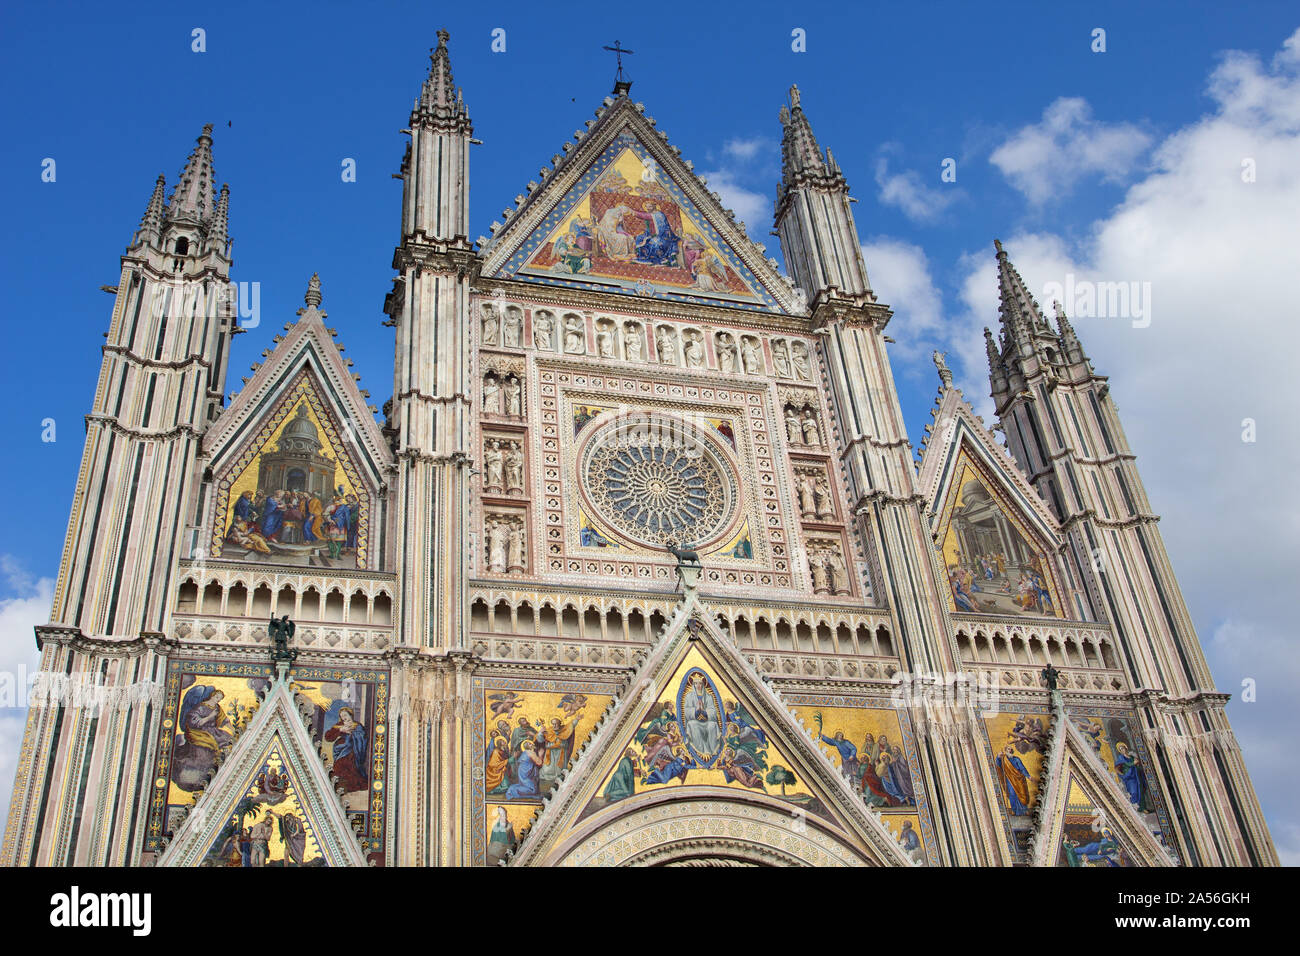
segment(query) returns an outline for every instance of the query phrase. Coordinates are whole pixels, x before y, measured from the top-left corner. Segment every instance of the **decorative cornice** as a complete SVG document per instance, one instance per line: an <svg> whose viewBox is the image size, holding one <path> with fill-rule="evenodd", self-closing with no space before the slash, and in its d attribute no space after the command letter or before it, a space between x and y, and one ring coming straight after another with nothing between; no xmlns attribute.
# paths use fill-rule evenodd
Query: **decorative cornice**
<svg viewBox="0 0 1300 956"><path fill-rule="evenodd" d="M102 346L102 351L107 354L116 354L142 367L147 368L171 370L186 370L191 367L198 366L203 369L211 369L211 362L199 353L191 353L185 359L172 361L154 360L140 355L133 350L121 345L106 344Z"/></svg>
<svg viewBox="0 0 1300 956"><path fill-rule="evenodd" d="M88 428L93 423L109 428L116 433L142 441L168 441L184 435L188 435L198 441L202 440L205 432L187 424L178 425L169 429L156 431L135 428L121 424L115 417L93 412L84 416Z"/></svg>
<svg viewBox="0 0 1300 956"><path fill-rule="evenodd" d="M99 636L86 635L79 628L51 623L34 627L38 649L49 643L83 653L113 656L126 656L133 657L151 651L165 654L179 647L179 642L159 632L142 632L138 635L129 637Z"/></svg>

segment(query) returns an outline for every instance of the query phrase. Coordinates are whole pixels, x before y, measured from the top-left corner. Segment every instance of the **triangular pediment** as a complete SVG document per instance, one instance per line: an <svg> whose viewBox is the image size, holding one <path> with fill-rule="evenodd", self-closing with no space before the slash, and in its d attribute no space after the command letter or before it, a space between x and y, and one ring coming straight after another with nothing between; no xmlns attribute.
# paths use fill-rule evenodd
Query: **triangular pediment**
<svg viewBox="0 0 1300 956"><path fill-rule="evenodd" d="M158 861L159 866L365 866L366 860L326 770L309 735L286 681L277 681Z"/></svg>
<svg viewBox="0 0 1300 956"><path fill-rule="evenodd" d="M923 454L919 477L928 499L931 534L949 585L950 609L957 613L1039 617L1071 616L1062 585L1058 554L1063 538L1056 520L1004 450L995 441L957 389L948 388L943 395Z"/></svg>
<svg viewBox="0 0 1300 956"><path fill-rule="evenodd" d="M762 246L753 242L648 119L624 97L597 112L600 117L573 151L528 195L485 249L484 277L511 278L560 287L620 293L688 302L726 305L776 312L804 312L794 287L780 274Z"/></svg>
<svg viewBox="0 0 1300 956"><path fill-rule="evenodd" d="M208 501L206 554L213 558L259 563L341 568L377 568L381 559L373 550L374 528L384 471L392 455L330 332L323 324L325 313L310 305L204 437L204 451L214 487Z"/></svg>
<svg viewBox="0 0 1300 956"><path fill-rule="evenodd" d="M1053 729L1040 780L1035 826L1030 845L1030 864L1037 866L1174 866L1177 862L1135 810L1128 797L1107 770L1063 708L1059 693L1053 692Z"/></svg>
<svg viewBox="0 0 1300 956"><path fill-rule="evenodd" d="M1025 477L1006 449L995 438L957 388L946 388L941 395L934 413L935 422L928 427L918 472L918 482L928 503L932 530L936 527L939 513L957 478L958 459L962 457L977 464L988 481L995 484L1019 512L1022 520L1044 541L1053 542L1061 538L1059 524L1045 502Z"/></svg>
<svg viewBox="0 0 1300 956"><path fill-rule="evenodd" d="M391 453L367 400L342 353L345 347L334 340L334 332L323 324L329 314L310 304L298 312L298 320L286 326L284 338L278 337L271 351L227 407L204 435L203 454L217 463L231 446L240 444L265 409L274 403L302 371L310 370L318 384L322 399L345 425L368 469L377 474L391 461Z"/></svg>
<svg viewBox="0 0 1300 956"><path fill-rule="evenodd" d="M747 859L740 821L761 821L764 839L789 851L776 862L830 865L913 865L896 837L819 749L776 694L709 619L690 590L655 646L648 654L522 842L513 865L602 865L664 861L688 830L701 854L731 852Z"/></svg>

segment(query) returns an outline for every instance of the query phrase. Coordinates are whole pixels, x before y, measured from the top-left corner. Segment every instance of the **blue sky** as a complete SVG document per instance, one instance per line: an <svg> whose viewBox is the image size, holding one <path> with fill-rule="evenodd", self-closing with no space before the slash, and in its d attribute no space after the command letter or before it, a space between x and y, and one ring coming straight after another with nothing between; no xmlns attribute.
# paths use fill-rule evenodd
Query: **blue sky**
<svg viewBox="0 0 1300 956"><path fill-rule="evenodd" d="M1295 339L1295 309L1273 266L1300 220L1293 145L1299 145L1295 48L1283 48L1300 19L1286 4L853 4L834 11L764 3L655 9L627 5L562 12L541 4L228 4L207 8L50 4L7 7L0 42L5 139L0 172L7 226L0 238L6 345L0 411L12 462L0 481L8 505L0 557L5 667L31 656L27 616L39 616L58 563L112 299L98 287L117 284L119 261L160 171L173 183L203 123L213 122L216 173L230 185L235 278L261 283L261 327L238 338L231 364L231 389L298 307L309 274L320 271L328 313L377 406L390 394L392 331L380 325L398 224L400 137L439 27L450 29L452 64L483 145L472 152L472 236L480 234L595 109L612 84L613 58L600 47L618 38L631 49L632 94L777 257L770 206L779 172L779 108L794 81L822 146L833 149L860 203L854 207L875 291L894 307L895 371L913 444L919 446L937 381L927 356L939 344L977 409L989 411L979 327L996 321L992 239L1000 236L1033 289L1066 273L1154 282L1156 301L1170 303L1147 331L1105 318L1075 322L1100 372L1108 375L1220 689L1238 693L1245 678L1260 678L1259 701L1230 709L1278 843L1296 860L1300 836L1284 739L1296 722L1277 677L1300 679L1280 593L1294 572L1300 511L1272 499L1273 477L1296 464L1295 432L1260 383L1273 373L1267 354ZM1240 160L1259 153L1259 187L1241 193ZM1242 418L1259 421L1259 442L1240 442ZM7 794L13 762L0 759L0 797ZM940 163L956 159L957 182L940 182ZM206 30L206 53L191 52L193 28ZM343 159L356 159L357 182L341 181ZM56 182L40 181L44 158L57 161ZM505 29L506 52L490 52L493 29ZM44 418L56 420L57 441L40 441ZM806 30L806 52L792 52L792 30ZM1106 30L1106 52L1091 51L1096 27Z"/></svg>

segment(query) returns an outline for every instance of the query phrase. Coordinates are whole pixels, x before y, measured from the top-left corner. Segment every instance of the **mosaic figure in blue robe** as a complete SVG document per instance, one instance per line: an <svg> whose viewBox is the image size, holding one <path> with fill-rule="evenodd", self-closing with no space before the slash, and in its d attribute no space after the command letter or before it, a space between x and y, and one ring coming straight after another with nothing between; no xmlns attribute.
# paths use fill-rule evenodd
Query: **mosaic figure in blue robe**
<svg viewBox="0 0 1300 956"><path fill-rule="evenodd" d="M1125 789L1132 804L1140 812L1149 812L1153 809L1145 779L1137 757L1130 752L1128 746L1123 742L1118 742L1115 747L1114 764L1119 781Z"/></svg>
<svg viewBox="0 0 1300 956"><path fill-rule="evenodd" d="M509 787L506 795L507 799L539 796L539 769L544 761L538 757L531 741L524 741L521 745L521 749L514 769L516 782Z"/></svg>
<svg viewBox="0 0 1300 956"><path fill-rule="evenodd" d="M278 497L271 495L265 500L262 517L261 532L263 537L269 540L275 539L281 531L284 525L284 518L283 509Z"/></svg>
<svg viewBox="0 0 1300 956"><path fill-rule="evenodd" d="M696 764L683 750L678 750L675 756L670 760L644 777L642 781L642 785L665 784L678 777L685 784L688 770Z"/></svg>
<svg viewBox="0 0 1300 956"><path fill-rule="evenodd" d="M680 238L674 231L665 213L660 210L656 202L645 202L645 212L632 210L632 214L644 222L643 232L635 239L636 260L646 264L666 266L677 266Z"/></svg>

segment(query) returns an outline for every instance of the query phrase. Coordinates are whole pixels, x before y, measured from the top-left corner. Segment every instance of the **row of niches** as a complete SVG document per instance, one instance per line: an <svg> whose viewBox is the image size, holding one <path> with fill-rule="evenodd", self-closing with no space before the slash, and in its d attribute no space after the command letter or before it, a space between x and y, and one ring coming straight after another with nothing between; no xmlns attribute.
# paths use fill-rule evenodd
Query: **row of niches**
<svg viewBox="0 0 1300 956"><path fill-rule="evenodd" d="M956 637L959 654L963 660L976 663L1046 666L1049 662L1054 666L1096 668L1113 670L1118 668L1115 652L1108 638L1101 636L1094 637L1086 635L1078 639L1071 635L1062 636L1030 634L1027 638L1014 634L1009 637L997 632L990 636L979 630L973 636L960 630Z"/></svg>
<svg viewBox="0 0 1300 956"><path fill-rule="evenodd" d="M177 614L213 617L248 618L263 620L288 615L292 621L315 621L388 627L393 623L393 601L386 589L370 594L358 589L349 594L337 587L323 590L311 584L300 590L289 583L276 590L266 583L259 583L252 591L241 581L227 585L211 580L201 589L191 577L180 585L175 609Z"/></svg>
<svg viewBox="0 0 1300 956"><path fill-rule="evenodd" d="M527 341L536 350L574 356L594 356L600 359L714 370L725 374L768 375L797 382L813 382L811 350L804 339L750 334L732 330L709 331L701 328L590 316L570 311L560 316L545 310L536 310L527 315L519 306L509 305L502 310L489 302L482 305L480 346L491 348L524 348ZM530 334L525 333L525 322L530 326Z"/></svg>
<svg viewBox="0 0 1300 956"><path fill-rule="evenodd" d="M652 644L664 627L672 607L646 609L612 607L600 608L593 604L566 602L558 607L548 600L535 607L528 601L511 602L503 598L493 603L480 597L471 606L470 628L475 634L532 637L550 637L579 641L626 641ZM896 657L889 629L881 624L874 629L862 622L853 627L847 620L830 621L778 613L753 616L719 614L715 619L720 627L741 649L785 651L849 656Z"/></svg>

